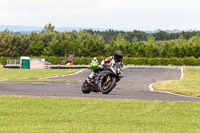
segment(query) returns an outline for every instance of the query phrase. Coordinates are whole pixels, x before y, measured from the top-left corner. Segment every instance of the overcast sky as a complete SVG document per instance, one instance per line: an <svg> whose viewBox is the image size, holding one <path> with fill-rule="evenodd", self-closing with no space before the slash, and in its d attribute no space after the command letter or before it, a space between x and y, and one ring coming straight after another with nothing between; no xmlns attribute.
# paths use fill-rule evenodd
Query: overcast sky
<svg viewBox="0 0 200 133"><path fill-rule="evenodd" d="M176 29L185 30L192 29L196 29L200 30L200 0L0 0L0 25L9 25L32 26L39 26L44 27L45 24L50 23L58 27L102 28L111 29L134 30L154 30L159 29L163 30L170 29L168 30Z"/></svg>

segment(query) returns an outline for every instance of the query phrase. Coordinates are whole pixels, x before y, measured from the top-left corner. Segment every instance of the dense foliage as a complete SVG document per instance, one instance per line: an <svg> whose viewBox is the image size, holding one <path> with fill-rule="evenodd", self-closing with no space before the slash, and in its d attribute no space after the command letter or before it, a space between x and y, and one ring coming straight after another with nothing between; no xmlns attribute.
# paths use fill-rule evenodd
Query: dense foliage
<svg viewBox="0 0 200 133"><path fill-rule="evenodd" d="M105 32L85 31L62 32L58 32L54 30L54 26L49 24L44 27L41 33L32 32L31 34L16 34L11 32L7 30L0 32L0 56L9 57L32 56L51 56L66 57L70 54L75 54L76 57L85 57L102 56L104 57L112 55L114 51L119 49L123 52L126 57L152 57L150 58L158 57L162 57L166 58L173 57L181 58L186 57L190 57L192 56L196 58L200 57L200 37L198 32L192 32L172 33L160 32L152 34L147 34L143 32L138 31L128 32L119 32L110 30ZM156 41L158 40L166 40L164 41ZM174 40L168 40L172 38Z"/></svg>
<svg viewBox="0 0 200 133"><path fill-rule="evenodd" d="M139 31L135 30L131 32L119 31L110 30L104 31L97 31L89 30L85 30L83 31L93 34L98 34L102 36L106 43L108 43L110 40L115 39L119 35L117 34L121 34L127 41L132 42L133 38L135 38L136 37L138 41L147 41L147 37L149 34L145 32L141 31ZM177 39L181 36L188 40L189 39L193 37L194 36L198 36L196 35L200 34L200 31L185 31L173 33L169 33L165 31L158 31L160 32L151 33L155 38L156 41L173 40Z"/></svg>
<svg viewBox="0 0 200 133"><path fill-rule="evenodd" d="M169 58L157 58L137 57L124 57L123 60L124 65L146 65L157 66L161 65L164 66L168 65L183 66L200 66L200 58L189 57L181 58L177 58L173 57ZM73 61L74 65L88 65L91 63L92 57L75 57ZM58 57L49 56L45 57L39 57L41 58L45 58L46 61L50 62L55 65L60 64L63 59L67 59L64 57ZM7 59L13 59L13 57L0 57L0 64L6 65ZM106 58L104 57L98 57L96 58L100 61ZM18 57L14 59L19 59L19 57ZM30 58L34 58L36 57L32 57Z"/></svg>

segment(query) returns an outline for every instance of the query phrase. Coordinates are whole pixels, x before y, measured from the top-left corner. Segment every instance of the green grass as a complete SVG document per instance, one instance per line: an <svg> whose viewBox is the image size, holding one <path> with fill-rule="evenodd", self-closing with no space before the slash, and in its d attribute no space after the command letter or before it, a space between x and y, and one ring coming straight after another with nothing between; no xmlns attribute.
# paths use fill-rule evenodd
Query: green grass
<svg viewBox="0 0 200 133"><path fill-rule="evenodd" d="M73 73L78 71L81 69L6 69L0 68L0 80L5 79L33 79L45 77L56 76L64 75Z"/></svg>
<svg viewBox="0 0 200 133"><path fill-rule="evenodd" d="M30 133L34 132L39 133L67 133L65 132L74 133L123 133L128 132L133 133L141 132L145 133L147 132L152 133L161 132L163 133L167 132L174 133L180 132L181 133L186 133L190 132L194 133L200 132L200 125L199 127L200 119L200 102L170 102L148 101L117 100L87 99L65 98L50 98L28 97L8 97L0 96L0 132L5 133L25 133L29 132Z"/></svg>
<svg viewBox="0 0 200 133"><path fill-rule="evenodd" d="M0 96L0 132L5 133L63 133L117 133L155 133L159 132L166 133L178 133L176 132L185 133L200 133L200 102L172 102L150 101L117 100L89 99L65 98L18 97ZM23 79L44 77L67 74L73 71L68 69L66 70L55 69L47 70L30 70L8 69L0 69L0 79ZM191 90L193 94L200 94L198 91L200 78L200 69L184 69L184 79L179 81L166 81L159 83L159 82L154 85L162 85L161 87L167 83L166 87L171 85L174 91L174 86L180 86L187 91ZM179 90L184 91L181 89L176 89Z"/></svg>
<svg viewBox="0 0 200 133"><path fill-rule="evenodd" d="M162 91L166 91L175 93L180 94L187 95L191 96L200 97L200 69L192 68L184 68L184 76L182 80L176 80L164 81L160 81L154 84L153 87L155 90Z"/></svg>

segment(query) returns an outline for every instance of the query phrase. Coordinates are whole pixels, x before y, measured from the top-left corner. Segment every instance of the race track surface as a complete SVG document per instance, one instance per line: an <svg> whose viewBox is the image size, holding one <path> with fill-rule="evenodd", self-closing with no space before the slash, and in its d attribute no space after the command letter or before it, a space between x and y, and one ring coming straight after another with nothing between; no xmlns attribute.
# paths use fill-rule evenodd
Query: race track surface
<svg viewBox="0 0 200 133"><path fill-rule="evenodd" d="M143 100L147 100L170 101L200 101L200 98L180 96L158 92L151 92L148 86L151 84L161 80L179 80L181 75L181 69L125 69L124 72L125 77L121 80L113 90L113 91L106 95L100 93L96 93L92 92L89 94L83 94L80 89L82 83L86 77L90 74L90 70L86 70L78 74L71 75L62 77L51 78L40 80L16 80L0 81L0 95L28 96L39 96L44 97L42 96L71 97L94 98L117 99L122 99Z"/></svg>

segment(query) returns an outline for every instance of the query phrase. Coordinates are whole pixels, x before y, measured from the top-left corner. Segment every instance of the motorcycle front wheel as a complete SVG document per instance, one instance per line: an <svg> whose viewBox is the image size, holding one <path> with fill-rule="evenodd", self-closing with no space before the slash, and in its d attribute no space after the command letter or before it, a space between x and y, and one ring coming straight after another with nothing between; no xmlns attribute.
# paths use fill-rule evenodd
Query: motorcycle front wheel
<svg viewBox="0 0 200 133"><path fill-rule="evenodd" d="M91 92L90 86L88 82L86 81L88 80L85 80L82 85L81 87L81 91L84 93L86 93L86 94Z"/></svg>
<svg viewBox="0 0 200 133"><path fill-rule="evenodd" d="M105 77L102 81L102 85L101 90L102 94L107 94L112 91L112 90L116 85L116 77L113 77L109 75Z"/></svg>

